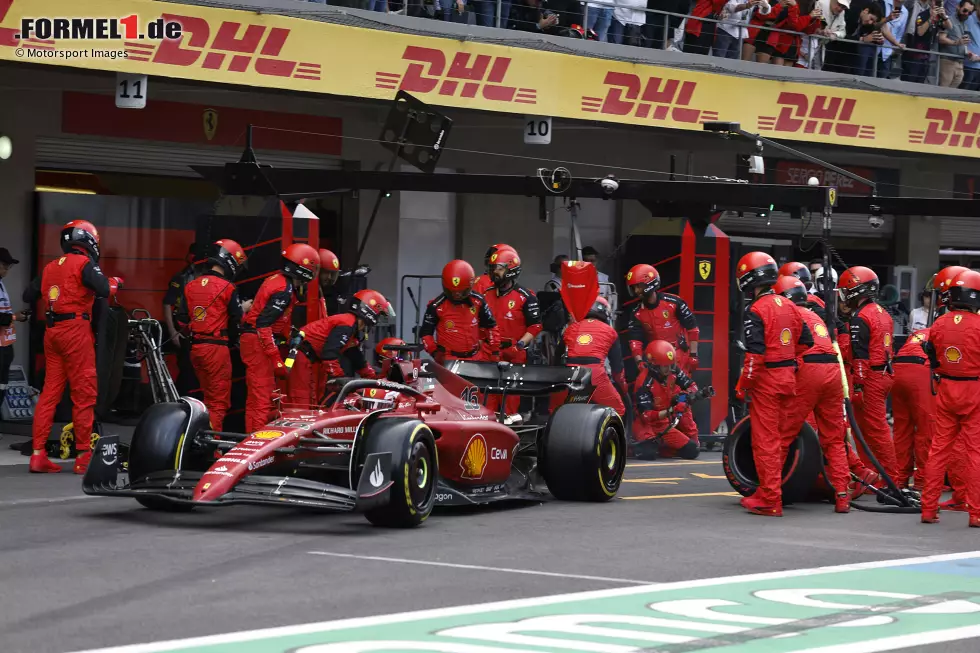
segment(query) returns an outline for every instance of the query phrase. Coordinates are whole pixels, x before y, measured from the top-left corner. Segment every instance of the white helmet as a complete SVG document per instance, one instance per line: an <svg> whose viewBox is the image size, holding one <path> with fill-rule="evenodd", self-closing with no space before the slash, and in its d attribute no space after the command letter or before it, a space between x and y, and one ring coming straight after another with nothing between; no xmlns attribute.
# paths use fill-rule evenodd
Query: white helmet
<svg viewBox="0 0 980 653"><path fill-rule="evenodd" d="M823 266L820 266L812 272L812 287L808 290L812 294L821 294L825 291L824 282L824 276L825 274ZM832 290L836 288L838 281L838 273L831 266L830 270L833 286Z"/></svg>

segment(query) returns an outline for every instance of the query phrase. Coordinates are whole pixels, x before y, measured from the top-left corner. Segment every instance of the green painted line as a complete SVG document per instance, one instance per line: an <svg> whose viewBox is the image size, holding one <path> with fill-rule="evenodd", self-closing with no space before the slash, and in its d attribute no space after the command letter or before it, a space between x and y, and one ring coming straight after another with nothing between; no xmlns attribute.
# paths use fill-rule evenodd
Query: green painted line
<svg viewBox="0 0 980 653"><path fill-rule="evenodd" d="M436 653L686 653L711 650L734 653L870 653L980 637L980 551L908 559L614 589L284 627L174 641L100 649L98 653L342 653L430 651Z"/></svg>

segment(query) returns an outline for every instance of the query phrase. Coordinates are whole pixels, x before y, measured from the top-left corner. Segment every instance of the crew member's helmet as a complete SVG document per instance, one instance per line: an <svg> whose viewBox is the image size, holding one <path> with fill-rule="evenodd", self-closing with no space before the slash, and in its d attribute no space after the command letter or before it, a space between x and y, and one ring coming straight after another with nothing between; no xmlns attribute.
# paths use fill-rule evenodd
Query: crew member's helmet
<svg viewBox="0 0 980 653"><path fill-rule="evenodd" d="M598 296L592 307L586 316L586 319L596 319L606 323L607 324L612 324L612 319L611 308L607 300L603 296Z"/></svg>
<svg viewBox="0 0 980 653"><path fill-rule="evenodd" d="M97 230L93 224L85 220L73 220L64 225L62 229L60 239L62 251L66 253L70 253L79 248L87 252L97 263L100 257L100 238Z"/></svg>
<svg viewBox="0 0 980 653"><path fill-rule="evenodd" d="M778 273L781 276L788 276L795 277L801 281L808 291L812 286L812 277L809 268L801 262L792 261L794 262L788 262L779 268Z"/></svg>
<svg viewBox="0 0 980 653"><path fill-rule="evenodd" d="M647 345L644 353L647 360L654 365L668 367L676 364L676 352L674 347L668 342L664 340L654 340Z"/></svg>
<svg viewBox="0 0 980 653"><path fill-rule="evenodd" d="M240 244L233 240L229 239L221 239L210 245L208 255L208 263L214 265L218 265L224 270L225 278L233 280L240 270L246 265L247 259L244 251Z"/></svg>
<svg viewBox="0 0 980 653"><path fill-rule="evenodd" d="M808 295L804 283L798 278L794 276L781 275L772 288L774 292L788 298L796 305L805 305L808 299Z"/></svg>
<svg viewBox="0 0 980 653"><path fill-rule="evenodd" d="M406 343L401 339L393 337L382 339L375 347L375 353L378 360L396 359L400 357L398 352L388 350L384 347L391 346L404 346Z"/></svg>
<svg viewBox="0 0 980 653"><path fill-rule="evenodd" d="M471 265L465 261L457 259L447 263L444 267L441 275L443 288L446 295L451 301L462 302L470 296L475 279L475 274Z"/></svg>
<svg viewBox="0 0 980 653"><path fill-rule="evenodd" d="M954 309L963 309L976 312L980 307L980 273L968 268L955 277L948 289L948 302L950 307Z"/></svg>
<svg viewBox="0 0 980 653"><path fill-rule="evenodd" d="M939 271L933 278L933 288L937 295L937 303L940 307L948 305L948 292L955 278L970 269L962 266L949 266Z"/></svg>
<svg viewBox="0 0 980 653"><path fill-rule="evenodd" d="M284 273L308 282L316 278L318 272L320 260L317 251L309 245L304 243L294 243L283 250L281 268Z"/></svg>
<svg viewBox="0 0 980 653"><path fill-rule="evenodd" d="M776 263L772 256L764 252L754 251L746 254L739 261L736 272L737 283L740 290L744 292L761 286L768 287L775 283L779 275Z"/></svg>
<svg viewBox="0 0 980 653"><path fill-rule="evenodd" d="M502 248L491 256L488 268L488 274L495 285L499 287L503 286L510 282L514 282L522 272L521 261L517 252L510 248ZM502 278L497 278L494 273L497 267L503 267L505 271Z"/></svg>
<svg viewBox="0 0 980 653"><path fill-rule="evenodd" d="M514 248L507 244L503 243L499 243L490 246L485 254L484 261L484 268L488 276L492 278L492 267L495 263L494 255L500 253L504 250L509 250L516 251Z"/></svg>
<svg viewBox="0 0 980 653"><path fill-rule="evenodd" d="M823 266L820 266L811 273L813 281L813 291L822 295L826 289L825 279L824 281L825 273ZM829 289L833 290L837 288L839 277L835 269L831 266L830 270L832 287Z"/></svg>
<svg viewBox="0 0 980 653"><path fill-rule="evenodd" d="M338 257L330 250L322 248L318 250L321 279L325 273L329 278L329 283L332 284L336 282L340 272L340 262Z"/></svg>
<svg viewBox="0 0 980 653"><path fill-rule="evenodd" d="M360 318L371 327L375 327L382 316L390 319L395 317L395 311L388 301L377 291L366 289L355 293L347 305L346 310Z"/></svg>
<svg viewBox="0 0 980 653"><path fill-rule="evenodd" d="M631 296L635 296L644 297L649 294L658 290L661 285L661 281L660 276L656 268L651 265L645 264L640 264L632 267L626 276L626 283Z"/></svg>
<svg viewBox="0 0 980 653"><path fill-rule="evenodd" d="M853 266L842 273L838 287L839 296L847 305L852 306L861 298L873 300L877 297L880 285L879 279L876 273L864 266Z"/></svg>

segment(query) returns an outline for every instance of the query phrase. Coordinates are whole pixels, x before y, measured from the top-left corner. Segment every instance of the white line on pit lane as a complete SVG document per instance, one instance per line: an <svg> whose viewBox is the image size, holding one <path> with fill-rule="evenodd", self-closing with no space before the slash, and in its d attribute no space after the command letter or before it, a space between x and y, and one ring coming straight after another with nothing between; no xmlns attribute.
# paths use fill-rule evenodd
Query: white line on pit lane
<svg viewBox="0 0 980 653"><path fill-rule="evenodd" d="M110 497L89 496L85 495L81 496L74 495L63 497L26 499L8 500L0 501L0 507L11 506L39 504L58 503L69 501L100 499L108 498Z"/></svg>
<svg viewBox="0 0 980 653"><path fill-rule="evenodd" d="M313 555L363 560L444 567L450 568L541 576L598 581L649 586L659 584L654 582L639 580L563 573L476 565L452 563L436 561L418 560L377 556L372 556L320 551L309 551L308 554Z"/></svg>

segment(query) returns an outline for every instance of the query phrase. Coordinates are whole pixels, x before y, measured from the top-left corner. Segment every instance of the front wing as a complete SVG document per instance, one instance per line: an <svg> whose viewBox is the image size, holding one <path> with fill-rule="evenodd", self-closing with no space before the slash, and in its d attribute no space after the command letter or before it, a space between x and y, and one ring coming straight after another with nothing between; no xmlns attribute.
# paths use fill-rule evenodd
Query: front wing
<svg viewBox="0 0 980 653"><path fill-rule="evenodd" d="M392 485L391 474L392 455L388 452L368 454L357 488L352 489L289 476L249 475L242 478L229 491L217 498L197 502L193 498L197 486L203 477L203 472L167 471L152 473L137 479L130 479L124 453L125 449L118 441L118 436L106 436L100 439L83 481L83 491L91 496L154 497L176 504L199 507L215 507L246 504L311 507L336 512L365 511L387 503Z"/></svg>

